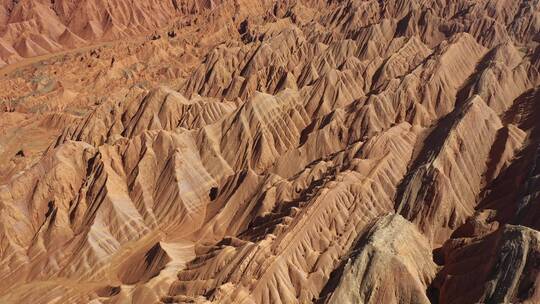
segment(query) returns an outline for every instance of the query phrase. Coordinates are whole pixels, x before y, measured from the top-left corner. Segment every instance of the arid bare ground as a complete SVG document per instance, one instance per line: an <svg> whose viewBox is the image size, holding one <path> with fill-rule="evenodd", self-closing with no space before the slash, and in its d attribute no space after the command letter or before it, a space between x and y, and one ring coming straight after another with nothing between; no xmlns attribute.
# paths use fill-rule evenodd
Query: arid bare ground
<svg viewBox="0 0 540 304"><path fill-rule="evenodd" d="M7 0L0 2L0 280L0 303L540 303L540 2L499 0L291 1L237 0L233 1Z"/></svg>

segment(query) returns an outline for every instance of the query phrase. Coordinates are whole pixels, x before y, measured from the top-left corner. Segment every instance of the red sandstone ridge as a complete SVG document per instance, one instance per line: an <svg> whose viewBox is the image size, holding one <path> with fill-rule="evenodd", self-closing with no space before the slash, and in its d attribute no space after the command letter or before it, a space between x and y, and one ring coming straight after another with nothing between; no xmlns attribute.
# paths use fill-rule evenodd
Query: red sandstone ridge
<svg viewBox="0 0 540 304"><path fill-rule="evenodd" d="M39 0L28 0L14 1L5 0L0 8L0 66L18 61L22 59L76 48L98 42L111 41L150 33L166 26L176 17L195 14L201 10L208 9L212 6L204 1L153 0L149 1L108 0L86 0L82 1L66 0L51 1Z"/></svg>
<svg viewBox="0 0 540 304"><path fill-rule="evenodd" d="M0 303L491 303L540 303L540 4L536 1L399 1L348 0L344 1L228 1L25 0L0 2L0 238Z"/></svg>

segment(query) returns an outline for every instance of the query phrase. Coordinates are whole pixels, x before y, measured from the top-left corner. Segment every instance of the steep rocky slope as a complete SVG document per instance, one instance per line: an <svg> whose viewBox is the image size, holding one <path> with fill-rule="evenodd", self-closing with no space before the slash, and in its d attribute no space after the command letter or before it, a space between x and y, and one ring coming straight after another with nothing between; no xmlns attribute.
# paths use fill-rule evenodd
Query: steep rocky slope
<svg viewBox="0 0 540 304"><path fill-rule="evenodd" d="M540 302L539 122L540 114L540 2L532 1L481 0L427 1L227 1L0 1L0 56L5 64L0 81L0 272L0 303L465 303Z"/></svg>

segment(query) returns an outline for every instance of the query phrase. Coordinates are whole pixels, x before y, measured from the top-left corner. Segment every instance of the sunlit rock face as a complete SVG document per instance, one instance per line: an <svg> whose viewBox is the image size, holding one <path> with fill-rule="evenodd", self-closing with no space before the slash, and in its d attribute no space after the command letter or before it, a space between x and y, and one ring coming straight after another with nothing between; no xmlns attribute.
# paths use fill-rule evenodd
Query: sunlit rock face
<svg viewBox="0 0 540 304"><path fill-rule="evenodd" d="M540 303L540 3L536 1L375 1L363 0L341 1L236 1L0 0L0 280L0 303L522 303Z"/></svg>

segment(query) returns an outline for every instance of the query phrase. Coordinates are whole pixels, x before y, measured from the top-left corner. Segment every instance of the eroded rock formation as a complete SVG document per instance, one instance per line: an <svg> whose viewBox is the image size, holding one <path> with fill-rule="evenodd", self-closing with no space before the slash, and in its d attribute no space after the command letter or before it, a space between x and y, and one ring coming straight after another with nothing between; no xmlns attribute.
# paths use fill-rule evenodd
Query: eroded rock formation
<svg viewBox="0 0 540 304"><path fill-rule="evenodd" d="M540 217L540 128L540 5L539 1L467 0L444 1L364 0L328 1L187 1L59 0L55 1L3 1L0 5L0 157L0 303L465 303L540 302Z"/></svg>

